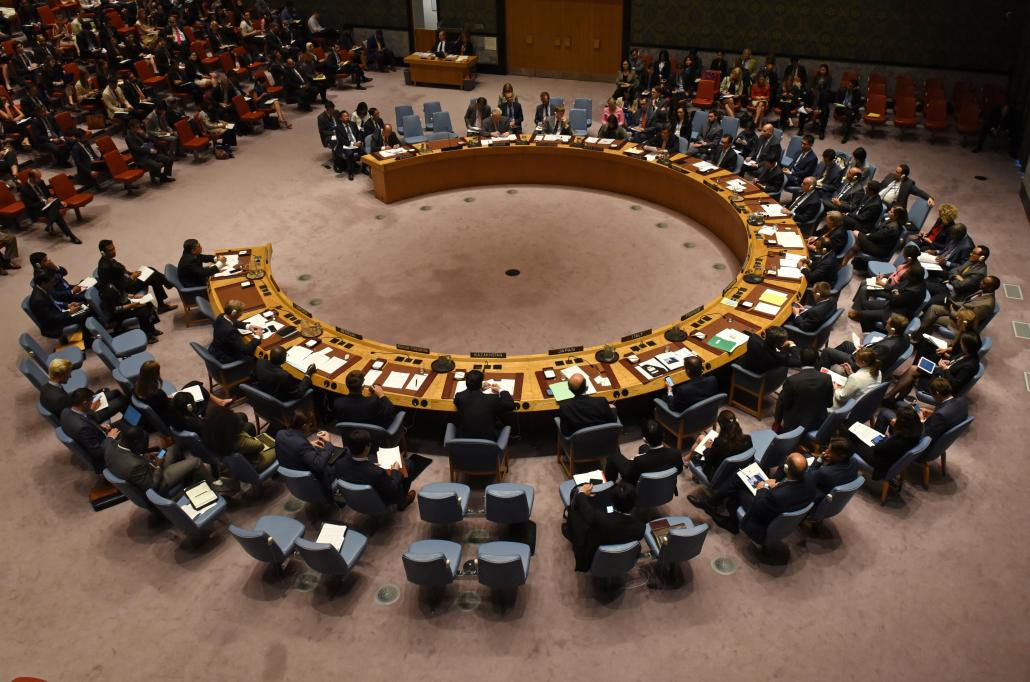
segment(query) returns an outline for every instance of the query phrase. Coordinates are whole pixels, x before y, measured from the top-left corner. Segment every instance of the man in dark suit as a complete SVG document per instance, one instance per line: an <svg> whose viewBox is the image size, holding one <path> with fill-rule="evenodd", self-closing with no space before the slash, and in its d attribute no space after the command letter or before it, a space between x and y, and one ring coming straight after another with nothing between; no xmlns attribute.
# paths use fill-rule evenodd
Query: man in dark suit
<svg viewBox="0 0 1030 682"><path fill-rule="evenodd" d="M217 274L221 266L225 261L224 257L217 257L203 253L201 244L198 240L191 238L184 241L182 254L177 266L178 277L184 287L198 287L205 286L211 276Z"/></svg>
<svg viewBox="0 0 1030 682"><path fill-rule="evenodd" d="M47 234L52 234L55 223L63 234L74 244L82 243L70 229L62 214L63 205L60 199L52 195L48 187L42 180L41 172L37 167L28 170L28 175L20 190L20 195L30 216L35 219L41 219L45 222Z"/></svg>
<svg viewBox="0 0 1030 682"><path fill-rule="evenodd" d="M620 481L612 490L612 511L608 512L594 501L591 484L585 484L574 491L563 532L572 545L575 559L575 570L579 572L589 571L598 547L609 544L620 544L642 540L646 525L630 516L637 497L632 486Z"/></svg>
<svg viewBox="0 0 1030 682"><path fill-rule="evenodd" d="M619 452L609 455L606 461L604 471L606 479L613 482L619 479L629 484L636 485L641 474L658 472L673 468L679 473L683 467L682 454L678 449L666 446L663 441L663 428L653 419L649 419L644 423L643 432L645 443L640 448L638 455L632 461Z"/></svg>
<svg viewBox="0 0 1030 682"><path fill-rule="evenodd" d="M70 168L69 158L71 150L64 136L58 128L52 115L43 111L40 111L31 118L29 125L29 138L32 148L50 155L54 158L57 166L61 168ZM30 115L26 111L26 116Z"/></svg>
<svg viewBox="0 0 1030 682"><path fill-rule="evenodd" d="M340 396L333 402L333 413L336 421L372 424L386 428L391 422L395 413L395 408L386 397L381 386L375 385L370 387L371 395L363 395L364 381L364 375L361 371L353 370L347 374L345 381L348 393Z"/></svg>
<svg viewBox="0 0 1030 682"><path fill-rule="evenodd" d="M491 110L485 97L479 97L469 105L464 116L464 120L467 128L482 131L486 122L491 117ZM537 124L541 123L538 119Z"/></svg>
<svg viewBox="0 0 1030 682"><path fill-rule="evenodd" d="M815 186L816 180L814 176L808 176L803 180L801 185L793 195L793 199L787 206L788 211L800 228L804 236L810 236L814 230L816 220L821 208L821 203Z"/></svg>
<svg viewBox="0 0 1030 682"><path fill-rule="evenodd" d="M362 135L357 125L351 120L349 112L345 110L340 112L340 120L337 131L334 152L334 164L336 172L341 172L345 166L350 181L354 180L355 172L360 172L360 158L364 151Z"/></svg>
<svg viewBox="0 0 1030 682"><path fill-rule="evenodd" d="M87 388L79 388L71 394L71 405L63 410L60 415L60 424L65 433L86 452L96 473L100 474L104 466L104 449L108 438L116 438L119 433L118 429L107 425L98 424L90 414L90 408L93 401L93 392Z"/></svg>
<svg viewBox="0 0 1030 682"><path fill-rule="evenodd" d="M371 151L374 153L386 148L395 148L401 146L401 141L394 130L392 125L385 122L379 132L372 134L371 143Z"/></svg>
<svg viewBox="0 0 1030 682"><path fill-rule="evenodd" d="M64 328L73 325L81 325L92 312L81 303L77 301L63 303L54 299L51 294L60 277L56 272L44 272L34 278L32 291L29 298L29 307L34 319L38 322L41 333L48 338L58 339L62 337Z"/></svg>
<svg viewBox="0 0 1030 682"><path fill-rule="evenodd" d="M440 30L438 32L436 41L433 48L433 53L439 56L444 55L451 54L453 50L451 43L448 39L446 31Z"/></svg>
<svg viewBox="0 0 1030 682"><path fill-rule="evenodd" d="M867 232L873 228L880 217L883 207L879 194L882 185L876 181L870 181L865 188L866 195L858 205L844 216L844 225L846 229Z"/></svg>
<svg viewBox="0 0 1030 682"><path fill-rule="evenodd" d="M102 255L98 262L97 271L97 280L110 282L120 291L126 294L133 294L140 293L149 288L158 304L156 309L160 313L169 312L176 309L178 305L166 303L167 295L166 290L174 288L162 273L151 267L152 273L144 280L140 279L141 271L130 271L116 259L117 252L116 247L112 240L104 239L98 243L98 248Z"/></svg>
<svg viewBox="0 0 1030 682"><path fill-rule="evenodd" d="M605 399L599 396L586 396L587 387L586 380L582 374L575 374L568 381L568 388L573 393L573 397L559 402L559 414L561 433L567 437L586 427L615 422L617 417Z"/></svg>
<svg viewBox="0 0 1030 682"><path fill-rule="evenodd" d="M673 412L681 412L706 399L719 393L718 381L714 375L704 375L703 364L699 356L689 356L684 361L684 368L689 380L667 388L666 401Z"/></svg>
<svg viewBox="0 0 1030 682"><path fill-rule="evenodd" d="M559 105L554 108L554 113L542 121L542 133L547 134L562 135L564 136L573 134L572 128L566 116L566 112L563 105Z"/></svg>
<svg viewBox="0 0 1030 682"><path fill-rule="evenodd" d="M920 406L920 416L924 419L923 434L935 440L968 417L968 403L965 397L953 397L953 391L951 383L945 377L936 377L929 383L929 390L937 405L932 410L926 406Z"/></svg>
<svg viewBox="0 0 1030 682"><path fill-rule="evenodd" d="M850 135L855 122L859 119L860 111L863 103L863 99L859 87L859 82L856 78L849 83L845 83L839 96L838 105L835 110L842 113L844 120L842 144L846 143Z"/></svg>
<svg viewBox="0 0 1030 682"><path fill-rule="evenodd" d="M298 380L293 377L283 368L288 352L281 346L275 346L270 350L267 358L261 358L257 361L254 372L254 377L259 389L282 401L290 401L303 397L311 388L311 378L316 369L314 364L308 365L303 379Z"/></svg>
<svg viewBox="0 0 1030 682"><path fill-rule="evenodd" d="M335 467L329 466L345 453L342 448L334 448L331 442L329 432L319 431L311 439L303 432L308 418L302 413L297 413L290 428L280 429L275 436L276 457L280 466L294 470L310 472L320 481L327 495L332 495L330 476L335 474Z"/></svg>
<svg viewBox="0 0 1030 682"><path fill-rule="evenodd" d="M277 82L283 84L288 101L295 101L300 111L311 111L311 105L319 93L319 89L312 84L297 68L292 58L288 58L282 70L283 80L279 80L276 75Z"/></svg>
<svg viewBox="0 0 1030 682"><path fill-rule="evenodd" d="M540 93L540 98L541 104L537 105L534 116L534 125L541 126L543 121L552 116L555 110L555 106L550 101L550 97L548 92L545 91Z"/></svg>
<svg viewBox="0 0 1030 682"><path fill-rule="evenodd" d="M522 126L524 118L522 108L520 103L514 99L514 93L508 93L507 99L500 104L500 109L503 116L509 121L510 131L519 134L522 132Z"/></svg>
<svg viewBox="0 0 1030 682"><path fill-rule="evenodd" d="M86 139L82 130L77 128L69 134L70 155L76 169L76 173L73 179L80 184L88 187L99 188L98 176L107 171L102 156L92 143Z"/></svg>
<svg viewBox="0 0 1030 682"><path fill-rule="evenodd" d="M130 118L128 124L129 128L125 135L125 141L134 161L138 167L149 172L151 184L174 182L172 175L174 160L171 156L158 152L156 146L145 137L140 121L135 118Z"/></svg>
<svg viewBox="0 0 1030 682"><path fill-rule="evenodd" d="M821 282L832 284L836 281L837 265L837 260L835 252L831 247L831 240L826 237L819 237L810 247L809 258L801 261L801 271L807 282L811 285Z"/></svg>
<svg viewBox="0 0 1030 682"><path fill-rule="evenodd" d="M988 275L982 279L978 290L973 293L962 298L955 297L942 304L931 305L925 312L919 333L923 334L932 333L936 326L942 325L954 332L958 332L957 314L963 309L972 311L976 316L976 321L978 328L993 313L996 305L996 291L1000 285L1000 280L995 276Z"/></svg>
<svg viewBox="0 0 1030 682"><path fill-rule="evenodd" d="M902 314L894 313L889 316L885 325L887 336L867 346L876 354L879 366L883 372L892 367L911 344L905 331L910 320ZM857 349L853 341L847 340L840 343L834 348L827 348L822 351L819 362L819 367L847 366L843 373L849 374L859 368L854 360L854 354Z"/></svg>
<svg viewBox="0 0 1030 682"><path fill-rule="evenodd" d="M785 189L793 195L796 195L804 179L814 175L819 160L812 148L814 144L814 136L807 134L802 137L801 148L798 155L788 167L784 168L784 173L787 178L787 185Z"/></svg>
<svg viewBox="0 0 1030 682"><path fill-rule="evenodd" d="M844 174L842 169L836 161L836 152L832 149L825 149L822 153L822 159L817 166L813 174L816 179L816 185L823 197L831 196L835 194L839 188Z"/></svg>
<svg viewBox="0 0 1030 682"><path fill-rule="evenodd" d="M253 360L253 355L260 342L260 335L264 332L263 328L256 325L245 326L243 322L239 319L243 309L243 302L234 299L228 301L224 307L223 314L217 317L213 325L213 339L207 350L221 363L230 363L239 360ZM248 332L249 340L244 341L244 336L240 330Z"/></svg>
<svg viewBox="0 0 1030 682"><path fill-rule="evenodd" d="M331 149L335 146L340 122L340 116L335 107L335 103L331 100L326 100L324 111L319 114L316 120L317 128L322 146Z"/></svg>
<svg viewBox="0 0 1030 682"><path fill-rule="evenodd" d="M848 169L844 182L835 190L819 187L825 211L838 210L846 214L853 210L861 203L865 196L865 190L862 181L862 169L855 167Z"/></svg>
<svg viewBox="0 0 1030 682"><path fill-rule="evenodd" d="M773 140L774 126L770 123L762 126L755 146L745 163L745 172L750 168L754 172L758 172L763 166L765 161L774 161L778 166L782 156L782 150L778 144Z"/></svg>
<svg viewBox="0 0 1030 682"><path fill-rule="evenodd" d="M39 398L40 404L56 417L60 417L64 410L72 406L71 396L66 392L64 387L70 379L73 368L71 362L62 358L55 358L48 367L48 383L41 388ZM129 403L129 399L118 390L105 388L94 392L94 396L103 392L108 404L106 408L94 410L92 402L87 414L99 423L105 422L124 410Z"/></svg>
<svg viewBox="0 0 1030 682"><path fill-rule="evenodd" d="M112 473L144 490L154 489L159 495L167 495L172 490L181 486L206 481L210 486L216 483L207 466L199 459L188 454L176 443L163 450L163 454L149 450L148 435L142 428L128 425L116 439L110 437L105 440L103 451L105 464Z"/></svg>
<svg viewBox="0 0 1030 682"><path fill-rule="evenodd" d="M722 135L718 150L713 150L710 158L710 162L722 169L726 170L735 171L738 157L737 153L732 146L733 138L728 135Z"/></svg>
<svg viewBox="0 0 1030 682"><path fill-rule="evenodd" d="M387 47L382 30L377 30L366 40L367 63L382 71L394 71L394 53Z"/></svg>
<svg viewBox="0 0 1030 682"><path fill-rule="evenodd" d="M490 393L483 393L484 374L478 370L467 371L465 379L466 389L456 394L454 400L458 415L455 420L458 437L496 440L501 427L501 418L515 409L515 404L509 392L500 390L499 385L494 383L489 386Z"/></svg>
<svg viewBox="0 0 1030 682"><path fill-rule="evenodd" d="M833 383L829 375L814 367L819 355L814 348L806 347L800 351L801 370L786 379L783 385L775 408L774 429L781 433L790 431L801 425L807 431L818 429L825 419L828 410L833 404Z"/></svg>
<svg viewBox="0 0 1030 682"><path fill-rule="evenodd" d="M723 135L719 114L715 110L710 110L707 116L707 120L701 129L698 138L690 144L687 153L689 155L699 155L703 156L711 154L721 143Z"/></svg>
<svg viewBox="0 0 1030 682"><path fill-rule="evenodd" d="M856 479L859 473L857 463L852 461L852 456L854 449L849 438L836 437L831 439L827 447L823 452L820 458L807 468L805 477L814 489L817 495L825 495L838 486L850 483Z"/></svg>
<svg viewBox="0 0 1030 682"><path fill-rule="evenodd" d="M776 193L781 191L784 177L779 165L778 161L772 158L765 158L761 164L761 168L755 177L755 183L767 193Z"/></svg>
<svg viewBox="0 0 1030 682"><path fill-rule="evenodd" d="M747 332L748 339L745 353L737 362L745 369L758 374L762 374L777 367L788 366L794 364L798 361L798 353L794 342L790 340L785 329L779 326L774 326L767 329L764 339L754 333Z"/></svg>
<svg viewBox="0 0 1030 682"><path fill-rule="evenodd" d="M882 201L889 206L896 203L907 209L910 195L914 195L927 201L930 208L935 205L933 197L923 190L917 187L916 183L909 177L910 169L907 164L901 163L896 168L894 172L885 176L881 182L882 189L880 193Z"/></svg>
<svg viewBox="0 0 1030 682"><path fill-rule="evenodd" d="M492 137L498 137L506 135L511 132L511 125L508 118L503 116L500 108L494 108L491 112L491 116L484 122L482 130L483 133Z"/></svg>
<svg viewBox="0 0 1030 682"><path fill-rule="evenodd" d="M990 254L990 248L981 244L971 250L967 261L952 268L947 273L947 278L943 281L932 279L928 280L927 285L932 295L931 304L943 304L946 298L961 300L974 294L979 291L982 281L987 274L986 261Z"/></svg>
<svg viewBox="0 0 1030 682"><path fill-rule="evenodd" d="M347 436L346 445L351 457L341 460L342 465L335 470L337 478L350 483L369 485L376 491L385 505L397 504L397 510L402 510L414 500L415 492L409 490L411 482L406 466L395 464L391 469L384 469L368 460L371 444L370 434L362 429L356 429Z"/></svg>
<svg viewBox="0 0 1030 682"><path fill-rule="evenodd" d="M925 250L925 253L936 256L936 262L946 271L951 269L967 261L971 252L974 248L974 244L968 233L966 226L962 223L955 223L948 229L946 241L937 248Z"/></svg>
<svg viewBox="0 0 1030 682"><path fill-rule="evenodd" d="M361 127L362 139L382 133L385 122L382 120L380 111L375 107L370 107L368 111L368 118Z"/></svg>
<svg viewBox="0 0 1030 682"><path fill-rule="evenodd" d="M802 331L813 332L829 319L836 310L836 299L832 296L830 285L825 282L818 282L812 286L812 295L813 301L811 305L803 306L796 302L792 303L793 314L789 321L791 325Z"/></svg>
<svg viewBox="0 0 1030 682"><path fill-rule="evenodd" d="M788 456L785 467L786 477L783 481L772 480L762 481L756 486L757 491L753 496L745 487L738 495L739 502L746 510L741 527L749 537L760 544L764 542L769 525L781 514L798 510L815 500L816 492L813 482L806 477L807 463L805 456L796 452ZM735 521L736 515L731 509L731 516Z"/></svg>

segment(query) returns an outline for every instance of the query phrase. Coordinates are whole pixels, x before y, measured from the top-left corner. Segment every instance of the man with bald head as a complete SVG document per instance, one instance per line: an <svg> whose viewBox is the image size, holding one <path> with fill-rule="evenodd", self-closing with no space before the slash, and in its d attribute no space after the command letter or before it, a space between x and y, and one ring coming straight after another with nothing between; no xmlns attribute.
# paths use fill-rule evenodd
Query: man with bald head
<svg viewBox="0 0 1030 682"><path fill-rule="evenodd" d="M847 213L857 207L865 196L864 183L862 182L863 170L857 167L853 167L848 170L842 183L829 197L822 199L826 211L836 210Z"/></svg>
<svg viewBox="0 0 1030 682"><path fill-rule="evenodd" d="M816 498L816 490L811 480L805 476L808 467L806 457L797 451L788 456L785 465L786 478L780 481L773 479L761 482L756 486L757 492L752 496L746 488L738 495L740 504L746 511L741 527L751 539L760 544L764 542L769 525L781 514L800 510Z"/></svg>
<svg viewBox="0 0 1030 682"><path fill-rule="evenodd" d="M793 198L788 207L788 211L805 236L810 236L815 226L814 223L820 211L821 203L816 187L816 179L813 175L804 178L798 191L794 193Z"/></svg>
<svg viewBox="0 0 1030 682"><path fill-rule="evenodd" d="M568 386L574 397L559 402L559 410L560 426L562 434L567 437L579 430L587 427L616 421L616 413L609 406L608 402L600 396L591 396L585 395L588 388L585 377L581 374L575 374L568 381Z"/></svg>
<svg viewBox="0 0 1030 682"><path fill-rule="evenodd" d="M745 172L757 173L766 166L765 162L772 161L779 165L782 155L782 150L780 146L773 138L775 127L771 124L765 124L761 129L753 151L745 163Z"/></svg>

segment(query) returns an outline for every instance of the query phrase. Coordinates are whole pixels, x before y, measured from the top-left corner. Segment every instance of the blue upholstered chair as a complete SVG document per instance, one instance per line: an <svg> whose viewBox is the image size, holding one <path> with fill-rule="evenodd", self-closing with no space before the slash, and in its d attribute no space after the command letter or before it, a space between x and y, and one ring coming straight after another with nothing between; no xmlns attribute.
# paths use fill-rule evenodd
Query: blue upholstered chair
<svg viewBox="0 0 1030 682"><path fill-rule="evenodd" d="M768 526L764 541L760 541L749 535L749 539L755 544L763 548L782 541L799 528L801 524L814 507L814 503L810 503L798 510L779 514ZM747 513L743 507L738 507L737 512L738 523L742 523Z"/></svg>
<svg viewBox="0 0 1030 682"><path fill-rule="evenodd" d="M813 441L824 447L828 444L830 439L835 436L838 430L844 425L845 421L856 403L856 399L852 398L839 408L834 409L829 412L823 422L817 430L807 432L806 435L809 441Z"/></svg>
<svg viewBox="0 0 1030 682"><path fill-rule="evenodd" d="M367 545L367 536L349 527L344 536L344 541L339 551L331 545L307 540L302 537L296 539L296 548L307 565L313 570L326 575L340 577L347 575L355 566L360 559Z"/></svg>
<svg viewBox="0 0 1030 682"><path fill-rule="evenodd" d="M63 359L71 362L73 369L79 369L85 361L84 351L76 346L67 346L52 353L47 352L34 337L27 333L22 333L19 338L19 344L26 354L44 369L48 370L50 363L56 359Z"/></svg>
<svg viewBox="0 0 1030 682"><path fill-rule="evenodd" d="M535 491L533 487L527 484L511 483L497 483L486 486L484 493L486 519L494 523L505 524L517 524L529 521L534 505Z"/></svg>
<svg viewBox="0 0 1030 682"><path fill-rule="evenodd" d="M594 498L598 505L605 506L611 503L614 482L608 481L594 486L592 492ZM560 499L564 508L570 507L571 503L573 492L577 486L573 478L560 483L558 489Z"/></svg>
<svg viewBox="0 0 1030 682"><path fill-rule="evenodd" d="M614 422L582 428L569 436L565 436L562 431L559 417L554 418L557 435L557 458L566 475L572 477L578 465L588 463L598 464L614 453L619 452L619 443L618 439L623 427L616 414Z"/></svg>
<svg viewBox="0 0 1030 682"><path fill-rule="evenodd" d="M672 467L661 471L644 473L640 475L637 485L637 496L635 505L636 509L651 509L659 507L672 501L677 494L677 485L678 472L676 468Z"/></svg>
<svg viewBox="0 0 1030 682"><path fill-rule="evenodd" d="M248 554L256 560L274 565L280 572L283 565L293 552L297 541L303 534L304 526L301 522L289 517L271 515L260 517L253 530L242 529L234 524L229 525L229 531Z"/></svg>
<svg viewBox="0 0 1030 682"><path fill-rule="evenodd" d="M930 476L931 462L940 459L942 477L946 475L946 459L947 449L952 446L961 434L966 431L974 420L975 416L968 416L966 419L947 430L931 443L918 459L923 468L923 485L928 488Z"/></svg>
<svg viewBox="0 0 1030 682"><path fill-rule="evenodd" d="M815 500L813 508L805 520L814 524L818 524L840 513L851 499L864 484L866 480L860 475L853 481L835 487Z"/></svg>
<svg viewBox="0 0 1030 682"><path fill-rule="evenodd" d="M755 460L762 468L768 474L781 466L789 454L794 450L804 433L804 426L799 426L792 430L779 435L770 429L764 429L752 432L750 435L755 453Z"/></svg>
<svg viewBox="0 0 1030 682"><path fill-rule="evenodd" d="M710 480L706 475L701 466L692 459L688 461L687 466L692 476L696 481L709 490L717 488L728 476L735 476L738 470L746 466L754 459L755 451L753 447L738 454L728 457L721 462Z"/></svg>
<svg viewBox="0 0 1030 682"><path fill-rule="evenodd" d="M351 483L341 480L337 480L334 488L339 490L348 506L356 512L375 517L380 517L388 513L388 508L375 489L368 485Z"/></svg>
<svg viewBox="0 0 1030 682"><path fill-rule="evenodd" d="M524 543L497 541L480 544L477 551L478 580L481 584L494 590L514 590L527 582L531 558L530 547Z"/></svg>
<svg viewBox="0 0 1030 682"><path fill-rule="evenodd" d="M402 454L406 452L405 433L404 423L407 413L399 409L395 414L390 424L385 428L376 424L356 422L336 422L335 431L345 438L353 430L359 429L367 431L371 439L369 456L374 459L380 447L401 447Z"/></svg>
<svg viewBox="0 0 1030 682"><path fill-rule="evenodd" d="M424 587L441 588L453 582L460 568L461 544L444 540L422 540L412 543L402 557L407 579L411 583Z"/></svg>
<svg viewBox="0 0 1030 682"><path fill-rule="evenodd" d="M417 498L420 517L422 521L433 524L450 524L462 521L467 510L471 489L467 484L440 482L425 485L418 491Z"/></svg>
<svg viewBox="0 0 1030 682"><path fill-rule="evenodd" d="M616 580L624 578L634 566L640 555L641 550L639 541L625 543L600 546L596 551L592 560L589 572L593 577L612 580Z"/></svg>
<svg viewBox="0 0 1030 682"><path fill-rule="evenodd" d="M842 426L849 426L854 423L865 423L871 420L879 408L889 387L889 382L884 381L867 386L855 399L855 404L844 421Z"/></svg>
<svg viewBox="0 0 1030 682"><path fill-rule="evenodd" d="M317 506L334 505L334 501L327 493L322 485L311 471L302 471L280 466L277 471L292 495L303 502Z"/></svg>
<svg viewBox="0 0 1030 682"><path fill-rule="evenodd" d="M668 432L674 436L676 449L682 449L688 438L702 431L712 425L715 421L719 410L725 403L727 399L727 394L719 393L701 401L680 412L674 412L665 399L660 397L654 399L655 407L654 417L657 422Z"/></svg>
<svg viewBox="0 0 1030 682"><path fill-rule="evenodd" d="M205 507L199 515L191 516L186 509L193 510L187 496L183 495L174 501L164 497L152 489L148 489L145 494L148 501L163 515L171 522L173 526L192 540L200 540L209 535L214 529L214 522L227 511L227 502L220 494L216 500Z"/></svg>
<svg viewBox="0 0 1030 682"><path fill-rule="evenodd" d="M223 397L232 397L236 388L251 377L254 365L254 361L250 359L241 359L226 363L221 362L208 352L206 347L192 340L190 345L204 363L208 374L208 388L210 392Z"/></svg>
<svg viewBox="0 0 1030 682"><path fill-rule="evenodd" d="M448 455L451 481L456 481L461 475L484 476L492 476L500 480L507 469L507 457L506 452L511 430L510 426L503 426L496 441L486 439L458 438L454 423L448 423L445 430L444 448Z"/></svg>
<svg viewBox="0 0 1030 682"><path fill-rule="evenodd" d="M104 325L94 317L90 317L84 322L87 333L94 339L101 339L108 345L117 357L122 358L141 352L146 349L148 342L146 334L141 329L135 329L123 332L113 336ZM90 293L96 289L89 289Z"/></svg>
<svg viewBox="0 0 1030 682"><path fill-rule="evenodd" d="M923 436L918 443L909 450L891 466L881 482L881 506L885 504L891 489L895 487L894 483L896 482L896 490L900 493L904 483L905 471L928 449L931 439L927 436ZM864 460L858 453L852 455L852 460L856 462L861 470L872 471L873 467Z"/></svg>
<svg viewBox="0 0 1030 682"><path fill-rule="evenodd" d="M290 401L283 401L253 385L246 383L240 383L239 388L250 404L254 413L256 425L259 431L262 429L262 419L268 425L286 426L291 423L296 412L310 400L314 389L310 388L301 396Z"/></svg>
<svg viewBox="0 0 1030 682"><path fill-rule="evenodd" d="M689 517L681 516L668 516L662 518L672 526L683 524L683 528L670 528L665 542L660 544L653 532L650 524L646 524L644 539L652 555L658 563L659 571L667 576L672 572L674 566L680 563L689 561L700 554L709 529L708 525L704 523L695 525Z"/></svg>
<svg viewBox="0 0 1030 682"><path fill-rule="evenodd" d="M241 483L249 485L255 492L260 490L262 484L274 475L278 469L279 465L277 460L273 460L266 468L259 472L255 468L245 456L238 452L233 452L223 460L233 478Z"/></svg>
<svg viewBox="0 0 1030 682"><path fill-rule="evenodd" d="M191 311L197 307L197 297L206 295L207 288L205 285L190 287L184 286L179 277L177 266L170 264L166 264L164 268L164 275L176 290L182 303L186 325L188 327L197 323L196 316L190 314ZM204 317L202 313L201 322Z"/></svg>

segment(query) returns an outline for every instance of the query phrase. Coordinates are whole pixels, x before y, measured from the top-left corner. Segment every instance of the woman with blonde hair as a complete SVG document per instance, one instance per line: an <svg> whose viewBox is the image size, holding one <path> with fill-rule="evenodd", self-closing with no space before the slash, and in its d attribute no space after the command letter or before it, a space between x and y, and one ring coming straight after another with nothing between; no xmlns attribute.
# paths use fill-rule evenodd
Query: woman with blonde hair
<svg viewBox="0 0 1030 682"><path fill-rule="evenodd" d="M744 94L744 82L741 67L735 67L722 81L720 88L724 110L728 116L735 116L736 111L739 107Z"/></svg>

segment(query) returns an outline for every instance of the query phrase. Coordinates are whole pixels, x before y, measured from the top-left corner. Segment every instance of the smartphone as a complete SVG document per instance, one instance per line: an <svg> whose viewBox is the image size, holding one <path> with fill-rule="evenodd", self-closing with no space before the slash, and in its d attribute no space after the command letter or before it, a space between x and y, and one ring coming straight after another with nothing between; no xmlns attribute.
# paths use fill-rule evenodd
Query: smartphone
<svg viewBox="0 0 1030 682"><path fill-rule="evenodd" d="M159 461L164 459L164 458L166 454L166 450L165 449L161 449L157 455L157 457L156 457Z"/></svg>
<svg viewBox="0 0 1030 682"><path fill-rule="evenodd" d="M606 508L606 512L610 514L615 512L613 505L608 505Z"/></svg>
<svg viewBox="0 0 1030 682"><path fill-rule="evenodd" d="M665 378L665 382L668 387L671 388L673 387L674 383L671 377L666 376Z"/></svg>

